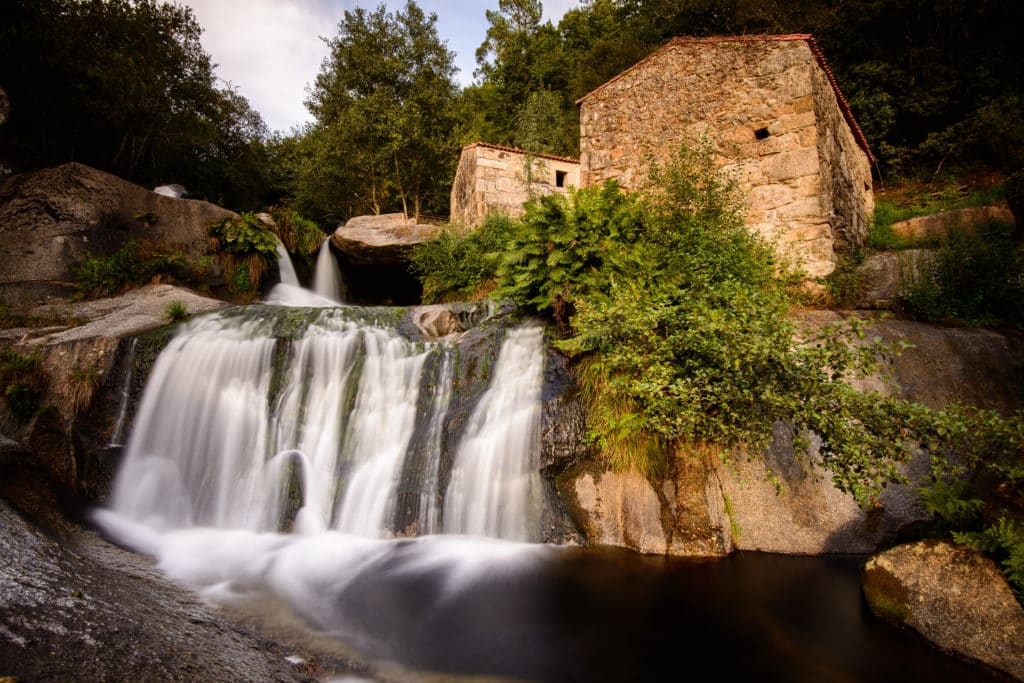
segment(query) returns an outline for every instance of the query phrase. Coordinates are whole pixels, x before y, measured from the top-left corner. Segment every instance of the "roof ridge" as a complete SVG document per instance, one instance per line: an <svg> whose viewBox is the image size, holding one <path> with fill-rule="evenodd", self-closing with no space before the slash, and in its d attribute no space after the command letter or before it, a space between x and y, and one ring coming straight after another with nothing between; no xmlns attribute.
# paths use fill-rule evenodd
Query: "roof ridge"
<svg viewBox="0 0 1024 683"><path fill-rule="evenodd" d="M544 153L530 152L520 148L489 143L479 141L464 146L461 150L465 151L476 147L480 147L521 154L546 159L576 164L580 164L579 159Z"/></svg>

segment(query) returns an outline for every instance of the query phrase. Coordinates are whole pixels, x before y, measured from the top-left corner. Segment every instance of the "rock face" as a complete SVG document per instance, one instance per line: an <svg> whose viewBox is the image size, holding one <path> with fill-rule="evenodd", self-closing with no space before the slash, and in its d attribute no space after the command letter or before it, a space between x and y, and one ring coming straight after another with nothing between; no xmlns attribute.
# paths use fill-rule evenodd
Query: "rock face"
<svg viewBox="0 0 1024 683"><path fill-rule="evenodd" d="M918 274L921 267L931 255L932 251L928 249L909 249L896 251L885 251L871 254L857 267L856 276L863 285L863 289L855 303L858 308L871 309L889 309L905 292L906 282Z"/></svg>
<svg viewBox="0 0 1024 683"><path fill-rule="evenodd" d="M896 547L869 559L864 571L864 592L873 612L882 619L913 629L945 651L978 661L997 671L1024 681L1024 610L1016 600L1005 579L993 562L974 551L945 541L928 541Z"/></svg>
<svg viewBox="0 0 1024 683"><path fill-rule="evenodd" d="M436 224L417 223L401 214L382 214L351 218L344 226L338 228L331 237L333 245L342 253L347 260L356 265L389 265L400 264L411 246L434 239L444 227Z"/></svg>
<svg viewBox="0 0 1024 683"><path fill-rule="evenodd" d="M676 454L666 477L653 483L637 472L611 472L591 461L577 465L559 478L559 488L572 514L591 544L625 547L645 553L696 556L725 555L733 549L731 525L718 476L712 463L714 456L707 452Z"/></svg>
<svg viewBox="0 0 1024 683"><path fill-rule="evenodd" d="M1000 202L989 206L969 207L913 218L895 223L891 227L894 234L909 240L935 240L953 231L972 232L990 222L1014 224L1014 216L1007 202Z"/></svg>
<svg viewBox="0 0 1024 683"><path fill-rule="evenodd" d="M0 552L4 559L0 572L0 673L21 680L79 680L82 676L111 681L148 680L243 680L316 681L311 668L287 662L285 658L297 652L257 636L202 603L196 596L163 580L146 559L108 545L90 533L79 530L58 540L34 527L5 501L0 498Z"/></svg>
<svg viewBox="0 0 1024 683"><path fill-rule="evenodd" d="M81 323L71 327L46 330L20 329L3 330L0 346L24 355L38 355L42 385L40 404L53 406L53 410L41 410L24 424L0 408L0 432L14 438L35 454L51 477L74 492L97 496L97 470L101 468L99 448L110 443L123 390L123 363L129 347L129 338L169 324L165 310L172 301L182 302L190 316L227 307L224 302L205 298L187 290L169 285L149 285L117 297L70 304L56 314Z"/></svg>
<svg viewBox="0 0 1024 683"><path fill-rule="evenodd" d="M40 171L9 177L0 187L0 295L12 306L22 307L73 293L74 270L90 255L109 256L128 240L147 241L180 251L191 259L198 259L207 253L207 231L210 223L238 215L208 202L163 196L104 172L76 163L70 163Z"/></svg>
<svg viewBox="0 0 1024 683"><path fill-rule="evenodd" d="M753 458L746 454L738 454L719 468L723 493L730 502L731 518L738 532L734 540L737 549L806 554L872 552L896 542L903 530L929 517L919 504L914 490L928 473L927 459L920 455L912 459L905 470L911 484L888 486L880 501L881 507L863 511L848 494L841 493L831 484L829 472L813 464L813 458L794 459L790 430L784 425L777 425L773 441L765 453ZM889 363L893 386L877 378L857 383L858 388L877 390L938 408L956 402L1011 412L1024 406L1024 340L1018 335L1005 335L985 330L948 328L910 321L880 320L873 323L868 332L893 343L902 339L914 345ZM841 314L816 310L803 316L804 323L816 329L840 321Z"/></svg>
<svg viewBox="0 0 1024 683"><path fill-rule="evenodd" d="M636 474L609 474L593 461L584 461L559 477L559 488L577 522L591 543L622 546L645 552L690 555L722 554L734 549L800 554L865 554L893 544L908 529L928 518L914 490L928 473L927 456L912 457L905 470L911 485L887 487L877 508L862 510L850 495L835 489L828 471L815 464L814 454L795 456L790 426L778 423L771 444L761 453L681 453L675 454L664 479L651 482ZM938 408L956 401L1009 412L1024 407L1024 340L1018 335L1005 335L985 330L955 329L906 321L878 320L869 329L892 343L904 338L913 345L889 366L895 386L874 378L858 384L859 388L888 392ZM841 314L815 310L803 315L802 323L814 330L841 321Z"/></svg>
<svg viewBox="0 0 1024 683"><path fill-rule="evenodd" d="M869 153L866 142L812 37L808 35L677 38L580 100L581 185L585 187L614 178L626 189L642 188L652 159L663 160L685 143L691 146L706 138L712 146L716 164L736 177L747 198L747 224L751 230L777 245L781 255L802 268L809 278L827 275L836 267L836 250L864 244L873 207Z"/></svg>

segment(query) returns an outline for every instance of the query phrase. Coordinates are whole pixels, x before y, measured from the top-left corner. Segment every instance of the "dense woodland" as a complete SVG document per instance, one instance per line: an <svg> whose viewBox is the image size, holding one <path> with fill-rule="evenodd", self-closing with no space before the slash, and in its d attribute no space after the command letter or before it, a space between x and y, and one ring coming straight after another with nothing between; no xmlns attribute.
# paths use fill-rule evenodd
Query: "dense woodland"
<svg viewBox="0 0 1024 683"><path fill-rule="evenodd" d="M489 29L476 54L475 84L461 89L454 79L453 55L436 32L436 20L411 1L395 13L384 8L347 10L329 41L331 51L305 102L316 120L302 130L271 133L245 99L214 75L212 61L198 42L202 30L188 8L152 0L9 0L0 6L0 82L12 104L11 118L0 130L0 158L14 171L76 160L147 185L178 181L198 195L238 210L286 202L328 227L354 214L403 210L444 215L459 147L477 140L518 146L533 151L572 155L578 153L577 99L675 36L807 32L815 34L877 156L879 179L890 184L902 178L979 169L1009 172L1024 165L1024 63L1014 42L1024 19L1024 4L1009 0L585 0L555 24L541 21L541 0L500 0L498 11L486 11Z"/></svg>

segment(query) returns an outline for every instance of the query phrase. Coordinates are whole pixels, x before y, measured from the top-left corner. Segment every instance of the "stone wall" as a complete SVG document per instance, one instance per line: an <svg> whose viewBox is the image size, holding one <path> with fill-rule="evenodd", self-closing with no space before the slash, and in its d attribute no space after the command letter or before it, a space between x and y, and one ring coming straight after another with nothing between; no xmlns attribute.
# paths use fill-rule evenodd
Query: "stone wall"
<svg viewBox="0 0 1024 683"><path fill-rule="evenodd" d="M522 215L524 203L534 194L566 193L570 186L579 186L579 161L550 155L531 155L522 150L481 143L466 146L462 151L451 194L451 222L465 229L470 229L479 225L488 213L495 211L513 216Z"/></svg>
<svg viewBox="0 0 1024 683"><path fill-rule="evenodd" d="M626 190L642 187L651 160L665 160L684 143L692 146L706 140L723 170L736 177L746 200L747 222L753 231L778 245L780 253L812 277L824 276L835 268L834 241L861 242L866 234L866 217L871 209L871 179L867 152L858 143L809 36L764 36L704 39L675 39L640 63L581 99L581 184L585 187L615 177Z"/></svg>

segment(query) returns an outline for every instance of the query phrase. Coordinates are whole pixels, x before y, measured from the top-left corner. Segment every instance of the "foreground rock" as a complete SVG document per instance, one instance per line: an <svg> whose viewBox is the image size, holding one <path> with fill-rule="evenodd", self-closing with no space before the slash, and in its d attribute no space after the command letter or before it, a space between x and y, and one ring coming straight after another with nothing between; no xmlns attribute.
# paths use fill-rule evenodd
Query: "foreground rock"
<svg viewBox="0 0 1024 683"><path fill-rule="evenodd" d="M944 541L928 541L896 547L870 559L864 570L864 592L873 612L880 618L901 626L913 629L945 651L980 662L999 672L1024 681L1024 609L1016 600L1004 577L992 561L969 549Z"/></svg>
<svg viewBox="0 0 1024 683"><path fill-rule="evenodd" d="M398 213L354 217L335 231L331 239L333 244L349 262L355 265L391 265L400 264L412 246L436 238L443 229L443 225L418 223Z"/></svg>
<svg viewBox="0 0 1024 683"><path fill-rule="evenodd" d="M113 681L184 680L315 681L325 671L313 663L292 664L285 658L299 653L261 637L204 605L192 593L163 581L147 559L115 548L84 529L58 536L59 541L34 526L0 498L0 554L4 559L0 566L0 678L12 676L19 680L73 681L85 679Z"/></svg>
<svg viewBox="0 0 1024 683"><path fill-rule="evenodd" d="M10 306L21 308L73 293L74 270L91 255L108 256L129 240L146 241L180 252L192 260L206 255L209 224L238 214L204 201L167 197L104 172L76 163L69 164L9 177L0 187L0 294Z"/></svg>

